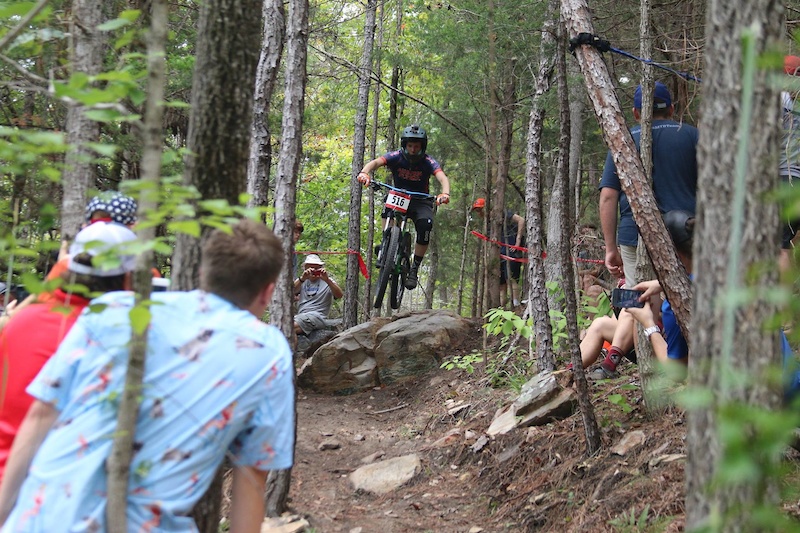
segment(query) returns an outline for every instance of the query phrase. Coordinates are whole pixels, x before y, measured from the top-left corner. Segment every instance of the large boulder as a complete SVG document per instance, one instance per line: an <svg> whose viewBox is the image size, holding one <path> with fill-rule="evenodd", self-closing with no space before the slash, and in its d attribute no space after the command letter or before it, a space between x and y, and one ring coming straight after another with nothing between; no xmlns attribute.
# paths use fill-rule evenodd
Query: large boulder
<svg viewBox="0 0 800 533"><path fill-rule="evenodd" d="M298 386L323 393L348 394L380 385L401 381L439 366L444 357L449 354L457 340L464 339L470 327L469 321L447 310L437 310L398 314L391 318L376 318L341 333L316 350L299 371Z"/></svg>

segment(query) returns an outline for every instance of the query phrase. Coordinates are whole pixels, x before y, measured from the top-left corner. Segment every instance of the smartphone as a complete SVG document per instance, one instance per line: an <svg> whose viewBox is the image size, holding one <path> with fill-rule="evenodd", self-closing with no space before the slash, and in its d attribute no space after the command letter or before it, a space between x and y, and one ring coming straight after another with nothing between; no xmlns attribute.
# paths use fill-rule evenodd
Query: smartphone
<svg viewBox="0 0 800 533"><path fill-rule="evenodd" d="M644 302L640 302L639 298L644 292L628 289L616 288L612 290L612 307L622 308L635 307L640 308L644 307Z"/></svg>

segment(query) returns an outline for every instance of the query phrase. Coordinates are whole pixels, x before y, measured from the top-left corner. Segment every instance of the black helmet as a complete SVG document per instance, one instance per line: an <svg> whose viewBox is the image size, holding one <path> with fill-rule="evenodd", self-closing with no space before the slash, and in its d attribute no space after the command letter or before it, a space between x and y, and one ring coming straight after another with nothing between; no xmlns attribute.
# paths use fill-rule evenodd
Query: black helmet
<svg viewBox="0 0 800 533"><path fill-rule="evenodd" d="M415 124L404 128L401 138L401 145L403 153L408 160L417 161L424 157L426 150L428 141L426 131L418 125ZM408 140L417 140L421 141L422 145L420 153L415 155L411 155L406 151L406 147Z"/></svg>

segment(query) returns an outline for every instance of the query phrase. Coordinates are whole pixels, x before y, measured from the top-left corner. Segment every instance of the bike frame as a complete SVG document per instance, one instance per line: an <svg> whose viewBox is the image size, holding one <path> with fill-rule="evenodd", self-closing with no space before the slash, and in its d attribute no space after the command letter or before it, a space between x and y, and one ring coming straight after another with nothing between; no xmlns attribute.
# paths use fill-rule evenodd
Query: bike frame
<svg viewBox="0 0 800 533"><path fill-rule="evenodd" d="M398 309L405 291L405 279L410 270L411 262L411 240L410 232L407 228L408 217L408 210L412 198L421 199L434 199L430 194L404 190L378 181L373 181L373 187L376 191L382 188L390 191L383 205L391 211L385 220L383 226L381 250L379 254L377 263L380 270L374 308L380 308L389 282L391 282L390 302L392 309Z"/></svg>

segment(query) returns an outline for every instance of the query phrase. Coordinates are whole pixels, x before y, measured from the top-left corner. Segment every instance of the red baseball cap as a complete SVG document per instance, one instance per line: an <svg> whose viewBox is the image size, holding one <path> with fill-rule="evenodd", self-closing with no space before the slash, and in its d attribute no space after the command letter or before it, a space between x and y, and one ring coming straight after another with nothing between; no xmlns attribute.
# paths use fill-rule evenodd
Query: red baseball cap
<svg viewBox="0 0 800 533"><path fill-rule="evenodd" d="M784 72L789 75L800 75L800 57L792 55L788 55L784 57Z"/></svg>

